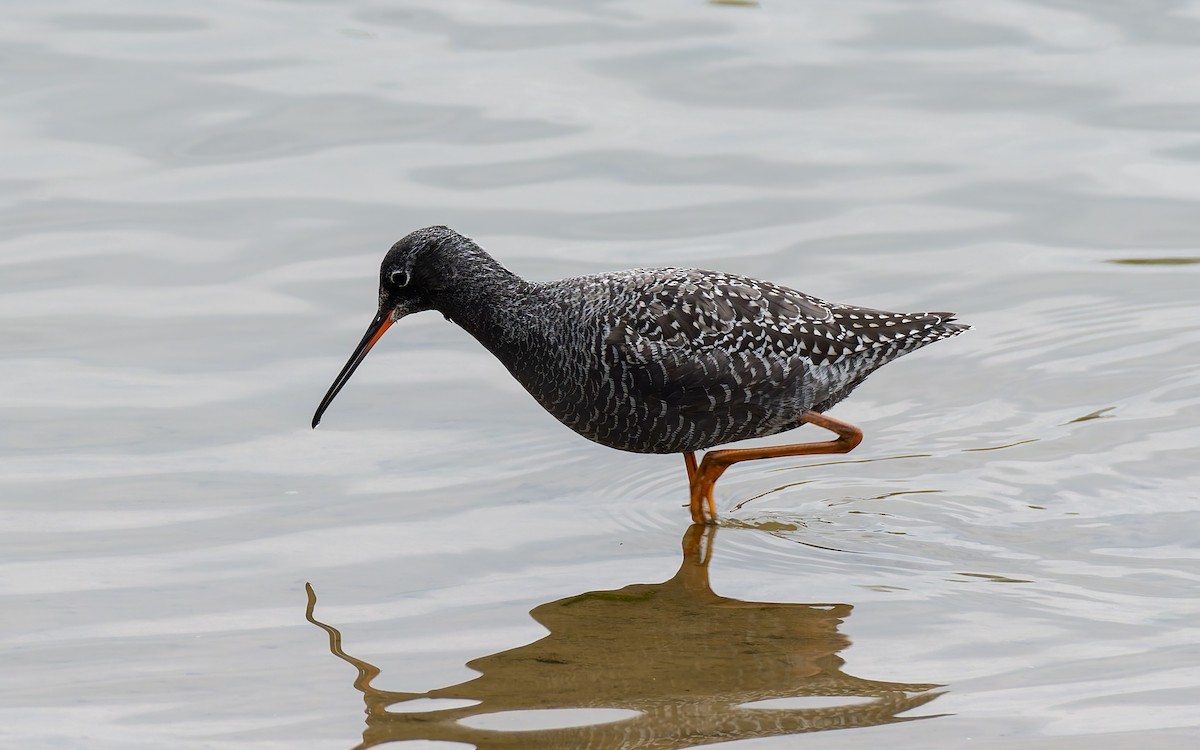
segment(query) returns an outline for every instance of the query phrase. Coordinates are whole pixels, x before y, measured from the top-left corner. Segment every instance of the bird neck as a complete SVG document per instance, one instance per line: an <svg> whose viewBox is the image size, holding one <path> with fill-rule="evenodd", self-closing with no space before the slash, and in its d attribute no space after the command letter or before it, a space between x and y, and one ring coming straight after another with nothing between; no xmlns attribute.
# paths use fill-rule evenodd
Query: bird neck
<svg viewBox="0 0 1200 750"><path fill-rule="evenodd" d="M521 301L526 295L531 285L504 267L481 250L468 264L459 269L454 285L440 295L435 306L448 319L459 325L486 347L494 352L505 347L524 325L524 309Z"/></svg>

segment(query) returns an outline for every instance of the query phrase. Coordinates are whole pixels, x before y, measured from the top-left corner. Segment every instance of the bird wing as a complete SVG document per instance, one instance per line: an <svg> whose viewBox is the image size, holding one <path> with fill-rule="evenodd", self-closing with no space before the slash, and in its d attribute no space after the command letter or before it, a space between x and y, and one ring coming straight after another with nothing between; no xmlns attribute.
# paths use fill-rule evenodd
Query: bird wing
<svg viewBox="0 0 1200 750"><path fill-rule="evenodd" d="M712 444L776 432L790 424L806 409L824 410L841 399L877 367L907 352L965 329L950 313L894 313L831 303L786 287L734 275L691 269L642 269L593 279L609 288L592 299L600 299L600 360L610 364L607 377L593 387L608 390L607 398L636 405L663 424L679 424L681 429L708 436Z"/></svg>
<svg viewBox="0 0 1200 750"><path fill-rule="evenodd" d="M626 364L638 393L656 395L663 403L687 413L708 412L732 417L761 418L779 398L798 392L805 351L827 336L816 324L834 321L829 304L790 289L737 276L706 271L661 269L643 272L650 276L628 286L639 290L628 306L606 321L605 354Z"/></svg>
<svg viewBox="0 0 1200 750"><path fill-rule="evenodd" d="M745 411L754 415L790 396L799 399L801 388L828 389L826 373L815 373L812 382L804 382L805 373L837 364L838 380L857 382L879 366L913 349L968 328L955 322L953 312L898 313L831 303L786 287L741 276L701 270L668 268L635 270L618 279L612 297L621 303L611 307L603 322L604 358L627 365L638 393L654 396L683 411ZM820 399L820 392L806 394Z"/></svg>

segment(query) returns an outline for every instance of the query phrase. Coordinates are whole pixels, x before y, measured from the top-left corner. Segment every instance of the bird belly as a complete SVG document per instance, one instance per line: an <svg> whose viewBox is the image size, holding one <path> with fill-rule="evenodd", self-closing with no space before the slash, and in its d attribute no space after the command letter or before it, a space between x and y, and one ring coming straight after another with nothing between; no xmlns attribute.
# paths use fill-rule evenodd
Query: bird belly
<svg viewBox="0 0 1200 750"><path fill-rule="evenodd" d="M768 394L754 384L741 388L728 388L715 383L711 388L676 389L639 387L635 378L617 368L593 379L574 394L550 400L539 399L543 407L567 426L585 438L609 447L632 452L662 454L696 451L731 442L776 434L802 425L801 414L812 405L813 395L802 372L785 384L776 383Z"/></svg>

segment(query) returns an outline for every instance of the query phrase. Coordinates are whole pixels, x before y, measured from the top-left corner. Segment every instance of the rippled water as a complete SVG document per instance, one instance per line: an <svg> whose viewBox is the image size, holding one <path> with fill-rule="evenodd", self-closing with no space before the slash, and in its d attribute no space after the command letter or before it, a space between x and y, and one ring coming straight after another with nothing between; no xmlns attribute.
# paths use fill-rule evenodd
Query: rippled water
<svg viewBox="0 0 1200 750"><path fill-rule="evenodd" d="M414 747L686 747L727 739L730 747L1167 748L1190 746L1200 728L1200 367L1200 6L1182 2L835 3L511 2L104 4L59 1L7 5L0 37L0 213L0 745L29 748L337 748L415 738ZM894 309L954 309L977 330L887 366L833 413L863 426L868 439L850 456L739 465L717 487L723 523L710 538L688 528L682 460L613 452L577 438L544 414L471 339L433 313L403 320L377 348L315 432L307 428L314 407L373 314L377 260L396 237L441 222L475 238L516 271L536 279L644 264L689 264L768 278L831 299Z"/></svg>

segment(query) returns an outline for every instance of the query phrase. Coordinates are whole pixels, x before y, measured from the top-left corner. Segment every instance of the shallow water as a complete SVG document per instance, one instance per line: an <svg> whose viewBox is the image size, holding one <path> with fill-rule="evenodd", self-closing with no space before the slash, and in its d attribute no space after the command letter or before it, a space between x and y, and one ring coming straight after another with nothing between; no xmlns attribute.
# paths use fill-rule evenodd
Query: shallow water
<svg viewBox="0 0 1200 750"><path fill-rule="evenodd" d="M410 738L413 746L686 747L725 739L730 747L1169 748L1188 746L1200 729L1200 471L1200 79L1194 75L1200 8L1179 2L841 3L827 7L700 2L209 3L186 10L133 0L106 3L9 4L0 33L0 123L6 147L0 213L0 745L30 748L336 748ZM863 426L868 439L850 456L739 465L717 487L722 524L709 539L688 528L682 460L613 452L579 439L548 418L475 342L432 313L395 326L313 432L310 415L372 315L378 259L396 237L432 222L459 228L521 274L538 279L643 264L689 264L769 278L830 299L893 309L953 309L977 329L887 366L832 413Z"/></svg>

